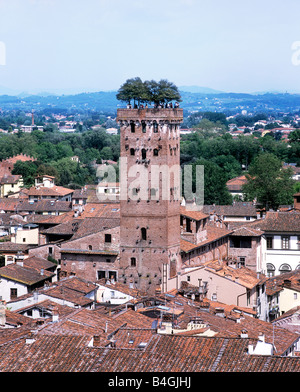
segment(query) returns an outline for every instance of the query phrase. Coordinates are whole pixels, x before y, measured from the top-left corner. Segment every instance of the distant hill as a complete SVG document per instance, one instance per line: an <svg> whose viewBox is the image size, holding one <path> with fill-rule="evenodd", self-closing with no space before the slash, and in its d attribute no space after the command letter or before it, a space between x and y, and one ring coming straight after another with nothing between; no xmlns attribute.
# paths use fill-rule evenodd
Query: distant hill
<svg viewBox="0 0 300 392"><path fill-rule="evenodd" d="M206 87L194 86L180 86L179 89L180 91L185 92L195 93L206 94L216 94L223 93L223 91L217 90L210 88Z"/></svg>
<svg viewBox="0 0 300 392"><path fill-rule="evenodd" d="M255 94L237 93L215 92L216 90L194 86L191 86L184 89L198 90L198 92L185 91L179 88L182 98L181 106L185 112L204 111L211 111L231 113L236 113L245 110L249 113L252 112L291 112L300 111L300 94L276 93ZM88 111L98 111L115 115L118 107L124 107L124 104L116 99L116 91L104 91L64 95L53 95L46 93L39 95L31 95L23 94L17 95L1 94L0 88L0 109L5 110L20 110L25 111L38 110L55 110L57 113L61 109L69 111L71 113L78 113Z"/></svg>

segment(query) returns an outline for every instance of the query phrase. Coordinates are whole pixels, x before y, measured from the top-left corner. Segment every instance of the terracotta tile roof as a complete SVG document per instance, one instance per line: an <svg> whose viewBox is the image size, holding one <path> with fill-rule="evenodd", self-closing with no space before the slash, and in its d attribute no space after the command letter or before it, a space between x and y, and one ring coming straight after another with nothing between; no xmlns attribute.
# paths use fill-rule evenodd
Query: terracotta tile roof
<svg viewBox="0 0 300 392"><path fill-rule="evenodd" d="M65 196L73 193L74 190L60 186L55 185L52 187L47 187L43 186L37 187L34 186L28 189L28 196L51 196L55 197L60 196Z"/></svg>
<svg viewBox="0 0 300 392"><path fill-rule="evenodd" d="M74 219L71 220L69 216L67 222L61 223L49 228L40 231L41 234L45 234L66 235L74 235L80 225L83 221L82 220ZM50 221L48 220L46 222L47 223Z"/></svg>
<svg viewBox="0 0 300 392"><path fill-rule="evenodd" d="M112 317L122 323L126 324L126 327L133 328L150 328L152 323L152 319L148 319L150 318L142 314L138 313L131 309L127 309L124 311L120 312L113 316Z"/></svg>
<svg viewBox="0 0 300 392"><path fill-rule="evenodd" d="M0 198L0 211L11 212L15 212L16 210L16 208L19 203L19 199L15 198Z"/></svg>
<svg viewBox="0 0 300 392"><path fill-rule="evenodd" d="M97 289L97 285L89 281L80 278L75 276L71 276L60 280L60 281L55 283L56 286L63 286L63 287L71 289L80 293L84 295L91 293L93 290Z"/></svg>
<svg viewBox="0 0 300 392"><path fill-rule="evenodd" d="M228 181L227 182L226 184L229 191L237 191L241 190L243 185L247 182L247 179L245 175L243 175L234 178Z"/></svg>
<svg viewBox="0 0 300 392"><path fill-rule="evenodd" d="M54 298L70 302L76 305L78 305L84 307L93 303L93 300L84 296L82 293L78 292L67 287L59 286L55 286L45 290L44 294L50 297L50 298Z"/></svg>
<svg viewBox="0 0 300 392"><path fill-rule="evenodd" d="M97 286L91 282L85 280L75 276L71 276L52 283L48 282L49 283L45 286L36 290L36 293L49 297L48 300L55 302L62 300L73 303L76 307L78 305L83 307L92 305L94 300L88 297L88 295L98 288ZM33 292L26 294L18 297L14 300L9 301L8 304L13 303L29 298L33 297Z"/></svg>
<svg viewBox="0 0 300 392"><path fill-rule="evenodd" d="M30 331L31 327L28 325L22 326L18 328L10 328L0 329L0 347L8 343L10 344L14 344L16 342L20 340L20 338L27 336Z"/></svg>
<svg viewBox="0 0 300 392"><path fill-rule="evenodd" d="M273 372L300 371L300 358L282 356L289 347L298 339L299 335L277 327L273 328L272 324L244 315L238 323L233 318L216 316L213 312L201 311L198 306L188 304L188 299L177 295L161 295L165 304L171 308L173 303L180 302L185 311L180 317L186 320L197 315L206 324L218 334L213 337L202 337L158 334L148 325L154 320L128 309L111 316L104 314L103 310L73 309L60 316L56 323L47 323L33 333L31 344L25 344L30 330L22 326L9 333L0 331L0 371L13 372L38 372L42 371L53 372L75 371L80 372L169 372L226 372L230 371L241 372ZM266 342L275 343L276 351L274 356L252 356L247 353L248 345L256 342L260 333L264 334ZM246 329L249 338L240 338L240 333ZM99 338L98 346L91 345L96 334ZM112 340L115 344L110 348Z"/></svg>
<svg viewBox="0 0 300 392"><path fill-rule="evenodd" d="M32 325L33 323L32 319L28 317L22 315L11 311L7 309L5 310L6 320L6 324L10 325L12 327L18 327L22 325Z"/></svg>
<svg viewBox="0 0 300 392"><path fill-rule="evenodd" d="M14 164L18 161L23 161L21 162L30 161L36 161L36 158L29 156L25 154L19 154L12 157L10 157L2 161L1 164L3 163L7 163Z"/></svg>
<svg viewBox="0 0 300 392"><path fill-rule="evenodd" d="M108 336L123 326L124 322L113 319L102 315L93 310L82 308L81 309L77 309L71 313L61 318L55 323L47 324L45 328L42 331L43 334L61 334L76 335L87 336L91 339L95 335L99 335L104 346L109 343Z"/></svg>
<svg viewBox="0 0 300 392"><path fill-rule="evenodd" d="M213 261L211 261L204 263L206 269L208 269L215 274L228 279L232 280L233 282L237 282L241 285L249 289L251 289L257 285L267 280L265 276L261 274L257 278L257 273L245 267L238 268L234 268L227 266L225 262Z"/></svg>
<svg viewBox="0 0 300 392"><path fill-rule="evenodd" d="M239 216L246 217L244 216L255 217L256 219L257 213L256 207L252 204L254 203L242 202L237 202L231 205L204 205L203 208L203 212L207 214L214 214L227 217L230 216Z"/></svg>
<svg viewBox="0 0 300 392"><path fill-rule="evenodd" d="M20 175L16 175L8 174L10 175L5 174L2 176L0 176L0 184L15 184L23 177Z"/></svg>
<svg viewBox="0 0 300 392"><path fill-rule="evenodd" d="M35 285L37 283L42 282L54 276L55 274L46 270L43 271L43 274L39 271L33 268L23 266L13 263L15 264L10 264L0 268L0 276L4 278L22 283L29 286Z"/></svg>
<svg viewBox="0 0 300 392"><path fill-rule="evenodd" d="M55 309L58 313L60 317L64 317L74 312L74 308L71 307L67 305L63 305L61 304L48 299L45 300L37 302L33 300L31 304L18 309L11 313L23 315L22 314L22 313L30 309L36 308L41 310L45 313L52 314L53 310ZM28 318L32 321L32 319L28 317L25 318L29 319Z"/></svg>
<svg viewBox="0 0 300 392"><path fill-rule="evenodd" d="M199 211L196 211L190 210L183 206L181 206L180 209L180 214L194 220L201 220L207 218L208 218L209 215L203 212L203 210Z"/></svg>
<svg viewBox="0 0 300 392"><path fill-rule="evenodd" d="M33 334L34 342L26 345L26 330L19 330L12 341L5 341L0 347L0 371L13 372L128 372L135 372L148 374L162 372L227 372L231 371L240 372L295 372L300 370L300 358L269 356L254 356L247 354L249 339L206 338L157 335L152 335L147 341L146 347L142 349L118 348L118 341L115 348L99 347L89 347L90 336L59 334ZM136 337L135 331L129 330L120 330L120 341L126 341L126 333L132 333ZM143 331L143 337L147 337L147 331Z"/></svg>
<svg viewBox="0 0 300 392"><path fill-rule="evenodd" d="M184 310L177 319L177 325L179 329L186 328L188 322L196 316L198 317L214 331L217 333L216 337L232 338L236 338L240 337L243 330L247 330L249 339L258 339L260 333L265 334L265 341L272 344L274 340L277 351L277 355L281 355L298 339L299 335L287 331L281 327L276 328L275 335L273 333L273 325L249 315L249 309L245 308L245 312L240 308L235 305L229 306L225 304L212 302L207 300L210 304L209 311L203 310L198 301L193 302L189 299L178 294L174 295L162 295L161 298L164 299L164 305L169 308L171 313L173 308ZM225 314L225 318L215 314L215 309L220 307L224 308Z"/></svg>
<svg viewBox="0 0 300 392"><path fill-rule="evenodd" d="M13 213L0 213L0 224L2 227L5 226L9 227L12 225L22 223L20 224L24 224L27 223L23 217L21 215Z"/></svg>
<svg viewBox="0 0 300 392"><path fill-rule="evenodd" d="M71 211L65 212L63 214L57 215L45 215L31 214L26 216L26 221L34 223L34 222L42 224L45 226L56 225L68 222L74 219L74 213L71 209Z"/></svg>
<svg viewBox="0 0 300 392"><path fill-rule="evenodd" d="M224 228L212 226L207 226L207 239L198 243L199 244L195 244L183 239L182 238L180 242L181 250L187 253L197 248L227 236L233 232Z"/></svg>
<svg viewBox="0 0 300 392"><path fill-rule="evenodd" d="M266 286L268 295L273 295L283 290L283 288L287 288L296 291L300 292L300 272L299 270L295 270L293 271L274 276L268 278Z"/></svg>
<svg viewBox="0 0 300 392"><path fill-rule="evenodd" d="M72 238L72 240L73 240L87 236L96 233L117 227L120 225L120 221L118 217L114 218L106 218L102 216L103 217L88 218L82 219L78 226L77 230L74 234Z"/></svg>
<svg viewBox="0 0 300 392"><path fill-rule="evenodd" d="M32 203L28 201L24 201L20 203L17 205L18 211L31 212L38 212L36 213L45 212L67 212L71 211L71 203L67 201L55 200L39 200L37 201Z"/></svg>
<svg viewBox="0 0 300 392"><path fill-rule="evenodd" d="M43 268L44 269L50 269L56 267L56 264L44 258L39 257L35 256L31 256L26 258L23 260L23 265L29 267L34 268L40 270Z"/></svg>
<svg viewBox="0 0 300 392"><path fill-rule="evenodd" d="M0 253L11 252L15 252L22 251L20 252L25 252L31 247L28 245L22 244L6 241L8 242L0 242Z"/></svg>
<svg viewBox="0 0 300 392"><path fill-rule="evenodd" d="M260 230L255 230L254 228L246 227L241 227L234 229L230 236L238 236L255 237L259 237L264 233Z"/></svg>
<svg viewBox="0 0 300 392"><path fill-rule="evenodd" d="M85 205L84 210L79 216L82 220L83 219L91 217L97 217L108 218L119 219L120 215L120 204L118 203L102 203L98 202L100 203L89 203Z"/></svg>
<svg viewBox="0 0 300 392"><path fill-rule="evenodd" d="M88 199L88 190L83 188L81 189L76 189L74 190L72 195L72 199Z"/></svg>
<svg viewBox="0 0 300 392"><path fill-rule="evenodd" d="M300 212L294 211L290 211L288 212L267 212L266 217L262 219L255 222L249 223L249 227L267 232L275 232L296 233L300 233Z"/></svg>
<svg viewBox="0 0 300 392"><path fill-rule="evenodd" d="M119 291L123 293L131 296L137 298L140 294L139 290L134 288L131 288L126 284L120 282L116 282L112 283L113 282L106 280L108 279L101 279L96 281L96 283L100 285L112 289L110 290L115 290Z"/></svg>

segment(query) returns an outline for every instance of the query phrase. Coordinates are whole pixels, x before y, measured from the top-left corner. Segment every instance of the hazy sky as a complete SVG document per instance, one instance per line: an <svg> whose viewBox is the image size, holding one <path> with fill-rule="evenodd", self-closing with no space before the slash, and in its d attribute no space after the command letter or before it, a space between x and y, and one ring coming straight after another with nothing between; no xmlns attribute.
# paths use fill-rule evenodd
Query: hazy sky
<svg viewBox="0 0 300 392"><path fill-rule="evenodd" d="M179 85L199 85L225 91L252 92L269 90L300 91L300 49L298 58L295 48L300 48L300 0L294 0L109 0L0 0L0 86L21 90L41 90L60 89L89 91L117 89L128 78L139 76L144 80L165 78ZM292 63L293 53L299 61Z"/></svg>

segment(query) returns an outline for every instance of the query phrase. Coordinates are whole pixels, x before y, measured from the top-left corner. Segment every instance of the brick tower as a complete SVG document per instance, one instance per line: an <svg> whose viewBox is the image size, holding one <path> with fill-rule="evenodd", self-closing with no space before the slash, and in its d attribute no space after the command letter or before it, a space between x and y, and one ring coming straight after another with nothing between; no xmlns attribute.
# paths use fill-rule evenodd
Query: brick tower
<svg viewBox="0 0 300 392"><path fill-rule="evenodd" d="M120 267L119 280L149 293L154 293L157 288L165 292L168 277L175 276L180 265L180 124L183 119L183 110L178 108L154 109L144 109L118 109L117 120L120 126L121 160L120 187L121 187L120 202Z"/></svg>

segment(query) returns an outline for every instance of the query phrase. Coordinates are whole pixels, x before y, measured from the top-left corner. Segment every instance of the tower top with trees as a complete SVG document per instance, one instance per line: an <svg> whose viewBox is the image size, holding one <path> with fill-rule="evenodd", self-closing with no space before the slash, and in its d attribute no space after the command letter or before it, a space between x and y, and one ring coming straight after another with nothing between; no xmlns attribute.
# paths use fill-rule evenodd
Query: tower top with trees
<svg viewBox="0 0 300 392"><path fill-rule="evenodd" d="M128 107L132 107L137 108L143 107L143 105L154 104L154 107L173 107L173 101L175 101L174 106L178 107L181 100L181 96L176 85L172 83L165 79L163 79L158 82L152 80L143 82L139 77L135 77L127 80L120 88L116 96L118 100L122 101L127 103Z"/></svg>

